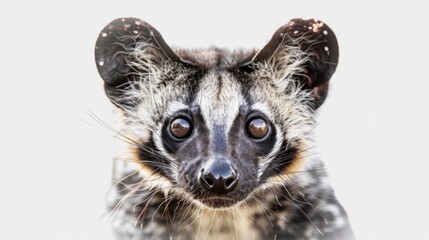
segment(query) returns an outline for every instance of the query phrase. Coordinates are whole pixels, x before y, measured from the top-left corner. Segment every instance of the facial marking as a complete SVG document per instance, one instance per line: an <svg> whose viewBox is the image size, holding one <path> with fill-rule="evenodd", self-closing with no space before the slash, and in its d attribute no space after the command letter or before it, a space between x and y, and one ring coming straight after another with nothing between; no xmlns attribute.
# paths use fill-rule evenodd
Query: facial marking
<svg viewBox="0 0 429 240"><path fill-rule="evenodd" d="M213 136L212 143L213 152L219 154L225 153L228 149L228 143L227 145L228 139L226 138L225 127L222 125L214 125L212 129Z"/></svg>
<svg viewBox="0 0 429 240"><path fill-rule="evenodd" d="M170 103L166 111L166 116L170 117L172 116L179 111L189 109L189 106L188 106L183 103L179 101L175 101Z"/></svg>
<svg viewBox="0 0 429 240"><path fill-rule="evenodd" d="M224 71L223 73L212 72L205 77L201 83L199 91L196 98L197 103L200 107L201 113L205 121L207 126L210 130L210 138L217 141L212 143L219 146L214 146L218 151L222 148L226 148L226 145L228 137L228 133L236 117L240 113L239 109L243 101L238 83L232 80L234 78Z"/></svg>

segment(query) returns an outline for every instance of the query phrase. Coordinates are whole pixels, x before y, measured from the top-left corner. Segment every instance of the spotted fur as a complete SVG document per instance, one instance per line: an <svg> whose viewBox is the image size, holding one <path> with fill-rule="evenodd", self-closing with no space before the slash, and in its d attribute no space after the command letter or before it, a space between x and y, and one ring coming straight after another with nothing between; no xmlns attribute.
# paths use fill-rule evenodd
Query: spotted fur
<svg viewBox="0 0 429 240"><path fill-rule="evenodd" d="M315 155L312 134L315 124L314 113L327 97L329 80L338 64L338 45L333 31L322 21L295 19L280 28L265 47L258 51L246 51L232 52L216 48L194 51L169 48L158 31L144 21L133 18L115 19L103 29L96 43L95 56L98 70L105 83L106 94L123 115L123 123L117 135L124 143L124 149L115 160L114 185L108 199L112 223L117 239L292 239L354 239L345 210L336 199L323 164ZM205 170L213 168L222 172L224 167L230 169L234 180L234 188L221 187L215 191L202 182ZM191 121L192 133L185 139L177 139L171 136L171 121L179 117ZM264 120L268 132L263 139L253 139L246 128L254 117ZM227 181L220 176L219 181Z"/></svg>

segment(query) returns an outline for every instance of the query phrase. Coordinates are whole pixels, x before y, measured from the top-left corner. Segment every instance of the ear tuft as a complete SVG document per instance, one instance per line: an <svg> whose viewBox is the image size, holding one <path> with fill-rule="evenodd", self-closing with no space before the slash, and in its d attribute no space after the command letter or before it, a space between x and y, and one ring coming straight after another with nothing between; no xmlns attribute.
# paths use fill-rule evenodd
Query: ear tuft
<svg viewBox="0 0 429 240"><path fill-rule="evenodd" d="M329 80L335 71L338 63L339 55L338 43L334 32L323 22L313 19L308 20L298 19L292 19L289 23L279 28L265 47L260 50L253 58L252 63L277 61L276 56L283 54L290 54L291 51L298 49L304 57L299 60L306 60L302 62L300 68L304 70L296 74L293 78L298 80L307 89L311 90L314 99L313 106L316 109L323 103L327 95ZM289 66L286 64L282 65L283 69ZM273 64L277 65L280 63L276 62Z"/></svg>
<svg viewBox="0 0 429 240"><path fill-rule="evenodd" d="M129 81L129 76L135 70L129 66L128 62L133 62L132 56L130 55L130 51L134 50L138 45L142 43L156 47L159 51L157 54L162 58L166 60L177 61L181 61L180 59L165 42L159 32L149 24L137 18L119 18L108 24L101 32L96 42L95 51L95 60L100 76L102 77L106 84L112 87L121 85Z"/></svg>
<svg viewBox="0 0 429 240"><path fill-rule="evenodd" d="M150 79L154 85L153 79L160 81L166 77L161 73L167 62L182 64L184 66L185 64L172 50L165 42L159 32L149 24L137 18L119 18L109 23L100 33L95 45L95 57L96 65L100 75L104 81L104 85L106 94L115 105L122 107L131 107L135 105L135 101L131 101L126 95L130 89L138 88L139 84L143 84Z"/></svg>

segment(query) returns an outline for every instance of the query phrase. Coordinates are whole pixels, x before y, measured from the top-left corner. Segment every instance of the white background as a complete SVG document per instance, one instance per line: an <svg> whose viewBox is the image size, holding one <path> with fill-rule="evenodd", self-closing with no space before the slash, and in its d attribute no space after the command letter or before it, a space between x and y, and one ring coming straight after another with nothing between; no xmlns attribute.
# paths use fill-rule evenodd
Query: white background
<svg viewBox="0 0 429 240"><path fill-rule="evenodd" d="M317 131L320 154L326 162L339 198L347 209L358 239L427 239L428 191L428 98L428 29L427 6L423 5L424 1L270 1L179 1L163 2L142 0L117 2L95 1L61 3L57 1L3 1L0 5L0 195L0 239L110 239L110 231L104 216L104 196L110 184L111 159L115 152L115 142L111 133L89 116L89 109L109 125L114 125L113 107L104 95L102 81L97 73L93 57L93 46L100 30L114 18L131 16L142 18L158 29L170 45L188 48L215 46L231 48L259 48L266 43L277 28L296 17L314 17L325 21L336 33L340 46L340 63L332 80L329 99L321 109Z"/></svg>

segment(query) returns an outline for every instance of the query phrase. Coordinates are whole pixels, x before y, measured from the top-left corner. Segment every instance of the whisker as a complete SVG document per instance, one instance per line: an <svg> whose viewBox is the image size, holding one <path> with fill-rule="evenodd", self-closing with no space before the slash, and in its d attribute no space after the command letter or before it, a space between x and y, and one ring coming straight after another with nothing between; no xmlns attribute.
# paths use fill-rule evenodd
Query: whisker
<svg viewBox="0 0 429 240"><path fill-rule="evenodd" d="M143 209L138 216L134 224L135 227L138 223L140 218L142 218L140 225L141 230L143 227L144 222L144 218L146 214L147 210L149 207L150 202L152 201L156 193L158 193L158 191L154 191L156 192L152 193L148 199L145 199L146 203ZM134 210L135 212L135 207L137 206L134 206Z"/></svg>
<svg viewBox="0 0 429 240"><path fill-rule="evenodd" d="M322 235L324 236L324 233L316 226L307 213L302 210L303 209L299 207L294 201L290 199L285 196L284 197L290 201L290 203L296 207L309 221L312 226Z"/></svg>
<svg viewBox="0 0 429 240"><path fill-rule="evenodd" d="M104 127L111 132L115 134L114 136L123 141L126 143L136 146L140 145L139 144L138 142L134 140L123 134L117 130L110 126L96 115L92 110L88 109L87 110L88 115Z"/></svg>
<svg viewBox="0 0 429 240"><path fill-rule="evenodd" d="M206 239L209 233L210 232L214 222L216 215L217 212L215 211L214 210L213 215L211 222L204 238L204 240Z"/></svg>
<svg viewBox="0 0 429 240"><path fill-rule="evenodd" d="M121 198L114 208L112 209L110 214L108 215L110 220L108 221L111 223L114 217L118 211L129 197L135 193L143 184L143 182L140 182L135 188L131 190Z"/></svg>

